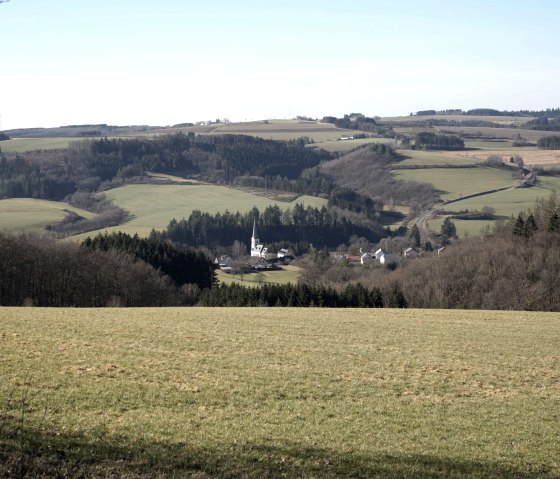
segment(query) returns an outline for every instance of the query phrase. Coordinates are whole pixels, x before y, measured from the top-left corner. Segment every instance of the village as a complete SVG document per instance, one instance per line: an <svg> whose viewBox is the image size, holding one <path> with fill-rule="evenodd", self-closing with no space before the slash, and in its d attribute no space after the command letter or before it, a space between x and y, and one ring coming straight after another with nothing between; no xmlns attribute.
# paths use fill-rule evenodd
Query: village
<svg viewBox="0 0 560 479"><path fill-rule="evenodd" d="M290 250L283 248L274 253L259 239L256 220L254 222L250 245L250 256L244 260L235 259L228 255L220 255L215 258L214 263L221 271L227 274L232 274L257 272L281 270L283 266L293 263L298 260ZM380 247L374 252L363 251L360 246L359 255L337 252L330 253L333 262L346 264L350 266L366 266L378 264L391 268L395 268L402 259L416 259L422 253L417 249L410 247L403 249L402 254L386 251ZM443 252L445 247L438 247L436 255L440 256Z"/></svg>

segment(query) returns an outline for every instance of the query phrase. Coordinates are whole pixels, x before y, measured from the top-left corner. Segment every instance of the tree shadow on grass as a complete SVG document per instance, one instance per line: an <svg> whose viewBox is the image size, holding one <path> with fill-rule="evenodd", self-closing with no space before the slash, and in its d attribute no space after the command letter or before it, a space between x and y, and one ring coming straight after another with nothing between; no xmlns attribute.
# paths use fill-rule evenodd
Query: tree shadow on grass
<svg viewBox="0 0 560 479"><path fill-rule="evenodd" d="M21 429L16 417L6 420L0 434L0 478L179 478L183 477L208 478L382 478L390 479L405 478L465 479L476 478L538 479L556 477L555 472L541 465L520 470L497 463L470 461L416 454L389 454L369 455L357 452L345 453L332 449L302 446L298 444L270 445L244 443L240 444L218 445L212 449L202 448L187 441L180 443L129 441L123 437L110 436L98 431L87 437L81 434L52 432L44 429Z"/></svg>

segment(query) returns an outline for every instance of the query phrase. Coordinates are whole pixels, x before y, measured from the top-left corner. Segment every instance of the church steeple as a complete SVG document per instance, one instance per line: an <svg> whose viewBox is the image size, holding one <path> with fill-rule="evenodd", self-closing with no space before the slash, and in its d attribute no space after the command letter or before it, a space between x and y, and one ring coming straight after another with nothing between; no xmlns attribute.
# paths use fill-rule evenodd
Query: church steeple
<svg viewBox="0 0 560 479"><path fill-rule="evenodd" d="M258 244L259 242L258 234L257 230L256 219L254 219L253 230L251 241L251 249L254 250Z"/></svg>

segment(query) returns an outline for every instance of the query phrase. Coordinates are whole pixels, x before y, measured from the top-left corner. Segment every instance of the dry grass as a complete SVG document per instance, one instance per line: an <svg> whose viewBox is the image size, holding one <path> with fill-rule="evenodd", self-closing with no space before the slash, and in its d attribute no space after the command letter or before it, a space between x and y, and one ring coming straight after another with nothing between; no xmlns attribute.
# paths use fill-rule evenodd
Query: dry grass
<svg viewBox="0 0 560 479"><path fill-rule="evenodd" d="M29 477L310 477L559 478L558 454L558 407L560 403L560 315L516 312L459 311L275 309L63 309L0 308L0 476L9 477L23 464Z"/></svg>
<svg viewBox="0 0 560 479"><path fill-rule="evenodd" d="M560 165L560 150L545 150L533 148L514 148L512 149L485 149L465 151L448 152L447 154L463 160L469 161L484 160L491 156L501 156L505 161L509 161L510 158L518 155L522 157L526 165L531 166L540 166L547 167Z"/></svg>

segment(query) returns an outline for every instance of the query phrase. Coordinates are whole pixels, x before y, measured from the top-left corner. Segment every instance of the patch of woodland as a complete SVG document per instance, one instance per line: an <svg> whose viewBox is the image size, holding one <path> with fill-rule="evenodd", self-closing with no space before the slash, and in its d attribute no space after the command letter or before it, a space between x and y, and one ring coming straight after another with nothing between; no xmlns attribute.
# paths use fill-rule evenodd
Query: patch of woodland
<svg viewBox="0 0 560 479"><path fill-rule="evenodd" d="M480 237L473 237L454 241L438 253L425 251L416 259L404 259L392 268L380 266L352 267L340 262L328 261L316 264L307 270L303 277L336 289L344 288L349 282L358 282L369 288L377 288L384 294L393 284L398 284L409 306L419 308L446 308L560 311L560 201L555 194L546 199L539 200L533 209L507 221L499 223ZM397 238L393 245L385 244L384 251L401 252L407 245L406 238Z"/></svg>
<svg viewBox="0 0 560 479"><path fill-rule="evenodd" d="M126 253L149 264L155 269L167 275L177 286L194 285L199 289L210 288L216 283L215 274L215 266L202 251L163 241L152 238L141 238L137 235L132 236L122 232L99 234L92 238L88 237L81 245L89 250L110 251L114 250Z"/></svg>
<svg viewBox="0 0 560 479"><path fill-rule="evenodd" d="M212 214L195 210L186 218L171 221L165 230L161 232L152 231L151 237L194 247L204 246L216 251L221 247L228 247L241 238L249 238L255 220L257 223L259 236L267 245L291 249L296 254L307 252L311 244L318 248L329 247L333 249L354 235L370 237L377 241L387 234L381 224L376 220L369 219L363 214L340 209L334 206L318 208L297 203L293 208L282 209L277 205L268 206L262 212L255 207L247 213L229 212Z"/></svg>
<svg viewBox="0 0 560 479"><path fill-rule="evenodd" d="M65 200L72 206L96 213L96 216L91 218L85 218L70 210L63 210L68 213L61 222L47 225L45 229L56 234L57 237L63 237L87 232L118 225L124 222L128 217L128 213L123 209L115 205L112 200L107 199L105 195L86 192L77 192L66 197Z"/></svg>
<svg viewBox="0 0 560 479"><path fill-rule="evenodd" d="M392 166L401 159L390 146L382 144L371 144L355 150L344 156L322 164L319 168L320 172L333 180L339 187L352 191L369 198L381 205L386 204L406 205L411 207L411 215L430 207L439 199L437 192L431 184L412 181L397 180L392 173Z"/></svg>
<svg viewBox="0 0 560 479"><path fill-rule="evenodd" d="M185 293L174 285L170 278L143 261L135 259L132 255L116 249L105 251L89 249L73 243L56 242L47 238L27 235L12 235L0 233L0 305L5 306L87 307L114 306L168 306L185 304Z"/></svg>

